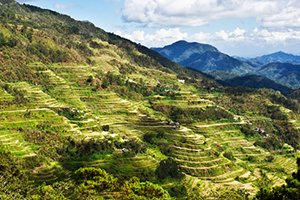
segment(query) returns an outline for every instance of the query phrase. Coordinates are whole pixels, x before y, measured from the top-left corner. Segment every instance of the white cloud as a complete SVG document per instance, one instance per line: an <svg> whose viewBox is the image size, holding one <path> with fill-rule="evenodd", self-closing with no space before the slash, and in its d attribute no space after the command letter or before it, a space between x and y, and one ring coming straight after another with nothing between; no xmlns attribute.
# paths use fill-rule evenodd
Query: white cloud
<svg viewBox="0 0 300 200"><path fill-rule="evenodd" d="M189 37L188 36L189 40L193 41L197 41L203 43L207 43L211 42L214 38L214 37L211 33L203 32L199 32L194 34L193 35Z"/></svg>
<svg viewBox="0 0 300 200"><path fill-rule="evenodd" d="M210 42L220 41L229 42L244 42L242 43L251 42L265 44L265 45L279 43L283 44L286 43L290 42L292 40L297 41L295 40L300 41L300 30L298 31L290 29L284 30L270 30L266 28L262 28L262 29L255 28L252 30L247 32L247 31L238 27L234 30L225 32L227 31L222 30L214 33Z"/></svg>
<svg viewBox="0 0 300 200"><path fill-rule="evenodd" d="M209 23L210 21L227 18L240 18L251 17L256 18L258 22L260 22L262 26L270 28L275 27L283 27L300 28L300 2L297 0L183 0L125 0L122 12L124 21L129 22L134 22L149 26L178 26L200 26Z"/></svg>
<svg viewBox="0 0 300 200"><path fill-rule="evenodd" d="M271 30L264 28L254 28L253 30L247 31L238 27L230 31L221 30L213 33L205 32L200 32L192 34L183 31L179 28L159 29L152 33L147 33L142 30L138 30L128 33L118 31L115 33L131 40L149 47L159 47L163 46L168 45L179 40L195 41L201 43L206 43L216 45L218 48L218 45L222 46L234 46L239 47L243 49L242 45L256 47L279 46L289 45L292 43L300 43L300 30L296 31L291 29L285 30Z"/></svg>
<svg viewBox="0 0 300 200"><path fill-rule="evenodd" d="M262 22L263 26L267 27L280 29L293 28L300 28L300 7L299 2L297 6L298 7L290 6L286 7L281 10L281 11L270 16L262 19Z"/></svg>
<svg viewBox="0 0 300 200"><path fill-rule="evenodd" d="M236 29L230 32L227 32L223 30L219 31L214 34L215 35L214 39L217 40L217 39L225 41L241 41L245 40L247 36L246 35L246 30L242 29L238 27Z"/></svg>
<svg viewBox="0 0 300 200"><path fill-rule="evenodd" d="M131 33L125 33L120 31L116 31L115 33L129 39L147 46L150 47L160 46L163 44L169 44L177 41L180 40L188 39L188 34L183 32L178 28L170 28L168 29L160 29L156 31L153 33L144 33L146 32L140 30L134 31Z"/></svg>
<svg viewBox="0 0 300 200"><path fill-rule="evenodd" d="M293 40L296 41L300 41L300 31L290 30L281 30L271 31L267 29L264 29L257 31L255 36L256 36L257 39L263 40L268 43L287 43Z"/></svg>
<svg viewBox="0 0 300 200"><path fill-rule="evenodd" d="M300 30L286 29L279 29L255 28L251 30L247 31L241 31L237 29L230 31L220 31L213 33L212 39L208 42L218 47L222 51L226 52L232 55L247 56L257 56L261 54L269 53L281 50L286 51L292 53L299 54L300 36Z"/></svg>

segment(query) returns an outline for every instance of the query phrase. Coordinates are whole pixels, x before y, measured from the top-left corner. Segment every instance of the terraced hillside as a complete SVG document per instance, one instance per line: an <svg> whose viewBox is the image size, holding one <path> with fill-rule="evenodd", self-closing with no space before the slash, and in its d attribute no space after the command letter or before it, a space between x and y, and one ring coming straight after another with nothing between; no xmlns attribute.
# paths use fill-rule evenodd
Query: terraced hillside
<svg viewBox="0 0 300 200"><path fill-rule="evenodd" d="M249 114L243 115L234 114L223 107L216 105L214 98L225 95L218 92L214 95L209 95L199 92L196 94L190 90L192 92L178 92L179 97L171 100L165 100L160 98L154 102L167 106L173 105L174 107L183 109L185 103L193 106L185 106L185 108L206 108L206 110L213 108L219 112L222 110L228 112L228 118L214 119L210 120L211 116L201 119L196 122L188 123L184 120L184 125L179 128L171 134L167 134L173 142L170 146L171 150L170 156L176 161L185 175L186 183L192 188L190 196L194 196L195 188L200 190L205 199L210 197L211 193L207 192L210 188L221 188L232 187L236 189L249 191L250 195L255 193L260 186L266 182L271 185L282 185L287 175L295 171L296 165L293 159L295 151L288 148L284 150L285 154L282 158L282 151L270 151L257 145L256 142L256 137L249 137L243 131L245 126L252 127L253 132L257 131L258 135L261 130L258 130L262 119L271 122L271 118L260 116L253 117ZM291 113L290 109L282 109L284 114L286 112ZM264 132L265 138L270 136ZM267 104L271 103L268 99ZM201 114L206 114L205 111ZM178 119L182 118L174 117Z"/></svg>
<svg viewBox="0 0 300 200"><path fill-rule="evenodd" d="M226 194L242 199L246 196L253 197L260 188L271 185L282 185L287 176L296 171L296 158L299 153L300 137L299 126L300 122L299 103L271 90L254 90L225 88L202 74L184 69L146 48L101 30L86 22L78 22L66 16L29 6L20 5L11 1L1 2L1 35L7 41L16 39L16 44L5 43L1 44L0 70L0 150L1 160L0 185L0 199L100 199L150 199L155 197L159 199L219 199Z"/></svg>

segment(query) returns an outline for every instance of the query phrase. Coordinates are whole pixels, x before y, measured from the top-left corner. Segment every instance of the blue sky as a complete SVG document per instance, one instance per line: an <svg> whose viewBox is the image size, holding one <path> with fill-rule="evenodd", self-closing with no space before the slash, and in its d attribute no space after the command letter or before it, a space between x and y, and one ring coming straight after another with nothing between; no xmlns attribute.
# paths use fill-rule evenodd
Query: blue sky
<svg viewBox="0 0 300 200"><path fill-rule="evenodd" d="M112 32L149 47L158 47L173 43L178 40L196 41L202 43L208 43L217 47L219 50L231 55L251 57L281 50L300 55L300 1L296 0L88 0L84 1L80 0L17 0L21 3L26 3L53 10L69 15L74 18L80 20L88 20L107 31Z"/></svg>

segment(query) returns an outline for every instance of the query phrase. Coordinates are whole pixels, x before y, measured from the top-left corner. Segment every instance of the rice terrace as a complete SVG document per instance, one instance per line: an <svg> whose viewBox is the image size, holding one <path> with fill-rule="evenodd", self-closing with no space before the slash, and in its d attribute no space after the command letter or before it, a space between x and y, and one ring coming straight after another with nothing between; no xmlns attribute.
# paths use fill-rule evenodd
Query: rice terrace
<svg viewBox="0 0 300 200"><path fill-rule="evenodd" d="M176 38L177 31L208 26L199 24L203 16L195 14L200 11L213 26L219 15L229 18L234 15L226 15L227 3L238 7L228 11L238 13L246 7L242 1L220 1L220 5L211 0L209 5L202 1L188 0L185 4L181 1L148 1L147 5L136 0L104 1L82 4L83 11L99 7L97 17L119 12L122 19L117 22L111 19L111 23L133 32L133 35L117 32L111 33L97 27L103 23L103 27L112 27L103 19L87 18L93 22L75 20L67 15L80 19L79 15L72 14L82 5L76 0L61 4L57 2L0 0L0 200L31 199L35 200L88 199L126 199L130 200L167 199L195 200L200 199L256 199L260 200L283 199L300 199L300 83L300 70L297 56L289 54L249 59L227 55L210 45L194 42L187 42L180 39L193 40L190 32ZM214 18L201 6L215 5L219 14ZM274 10L278 4L263 0L250 2L254 13L261 2L269 2ZM288 0L283 10L292 5L297 11L300 7L292 0ZM134 38L135 28L144 28L142 36ZM218 34L211 33L210 41L226 49L214 39ZM143 13L144 18L134 18L145 8L152 14ZM159 43L164 48L150 48ZM160 26L164 31L151 32ZM234 46L244 44L236 44L234 39L229 40ZM173 8L172 12L164 10L168 6ZM171 34L164 38L170 28ZM240 33L247 38L247 33ZM233 33L228 37L238 36ZM150 4L156 7L153 11ZM186 26L178 25L186 22Z"/></svg>

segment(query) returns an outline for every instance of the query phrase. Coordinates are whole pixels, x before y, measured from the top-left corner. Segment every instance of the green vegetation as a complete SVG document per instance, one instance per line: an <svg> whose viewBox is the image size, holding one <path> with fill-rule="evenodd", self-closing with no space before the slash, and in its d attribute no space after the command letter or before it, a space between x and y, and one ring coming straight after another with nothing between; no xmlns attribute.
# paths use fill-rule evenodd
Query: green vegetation
<svg viewBox="0 0 300 200"><path fill-rule="evenodd" d="M264 188L259 191L256 196L257 199L264 200L270 200L289 199L294 200L299 199L300 193L300 158L297 159L298 171L294 173L293 174L291 178L286 179L286 185L281 186L270 189L271 188Z"/></svg>
<svg viewBox="0 0 300 200"><path fill-rule="evenodd" d="M0 193L0 199L243 199L252 198L260 188L270 186L280 186L288 175L296 171L296 158L299 153L300 104L297 100L291 99L271 90L234 89L221 86L201 73L182 68L153 51L112 34L107 33L88 22L80 22L52 11L5 1L0 7Z"/></svg>

